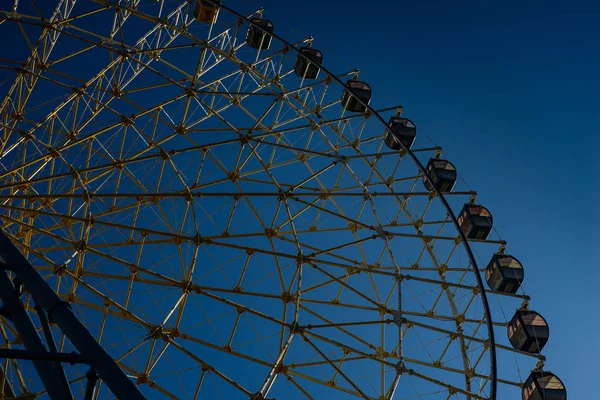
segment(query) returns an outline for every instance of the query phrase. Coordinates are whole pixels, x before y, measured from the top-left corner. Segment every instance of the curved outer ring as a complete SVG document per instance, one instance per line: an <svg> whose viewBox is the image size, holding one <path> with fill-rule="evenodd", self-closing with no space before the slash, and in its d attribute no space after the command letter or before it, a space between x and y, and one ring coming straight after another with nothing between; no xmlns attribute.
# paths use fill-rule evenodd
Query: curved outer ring
<svg viewBox="0 0 600 400"><path fill-rule="evenodd" d="M497 365L495 339L490 309L484 285L475 259L466 237L459 225L455 215L444 196L433 183L426 172L425 168L412 151L399 140L399 143L404 151L409 154L415 164L423 175L425 180L429 182L442 202L456 229L463 243L470 261L474 269L474 273L479 287L485 314L490 346L491 376L491 395L490 400L496 400L497 396ZM217 3L213 0L206 0L207 2L225 10L251 25L255 26L260 30L274 37L289 48L294 50L299 56L305 58L307 61L312 62L309 58L304 55L300 50L290 43L274 33L266 32L263 28L252 22L246 17L240 14L228 7ZM365 103L360 98L355 97L358 102L363 106L382 123L382 125L389 129L388 125L385 121L372 107ZM349 88L337 77L327 69L320 65L320 69L343 88L345 92L352 94Z"/></svg>
<svg viewBox="0 0 600 400"><path fill-rule="evenodd" d="M497 396L497 366L495 338L490 308L483 281L478 269L477 263L475 259L466 237L459 225L456 216L444 196L433 183L426 172L425 168L412 151L408 148L400 141L401 147L411 158L425 178L431 185L440 199L459 234L467 253L469 259L474 269L474 273L479 287L485 314L490 346L491 376L491 393L490 400L496 400ZM226 10L233 15L245 21L250 25L254 25L260 30L270 35L294 51L300 56L310 61L300 50L290 43L274 33L267 32L249 19L226 6L216 3L212 0L207 1ZM354 98L362 105L386 127L390 128L383 118L370 106L357 97ZM320 65L320 69L343 88L345 92L352 94L349 88L337 77L327 69Z"/></svg>

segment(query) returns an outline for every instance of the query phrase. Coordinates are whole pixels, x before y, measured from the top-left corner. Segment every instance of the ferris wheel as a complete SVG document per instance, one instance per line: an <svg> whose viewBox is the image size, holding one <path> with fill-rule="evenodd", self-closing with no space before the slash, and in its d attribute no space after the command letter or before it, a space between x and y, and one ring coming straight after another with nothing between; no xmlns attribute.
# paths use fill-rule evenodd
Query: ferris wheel
<svg viewBox="0 0 600 400"><path fill-rule="evenodd" d="M378 95L356 70L332 72L313 37L288 43L262 9L240 12L248 5L208 0L15 1L0 10L0 33L5 40L0 61L0 218L2 225L0 287L0 394L1 398L314 399L485 399L566 400L564 383L546 368L542 351L549 338L549 325L522 289L525 268L493 229L492 212L479 203L440 148L418 140L417 125L399 105L373 109L369 102Z"/></svg>

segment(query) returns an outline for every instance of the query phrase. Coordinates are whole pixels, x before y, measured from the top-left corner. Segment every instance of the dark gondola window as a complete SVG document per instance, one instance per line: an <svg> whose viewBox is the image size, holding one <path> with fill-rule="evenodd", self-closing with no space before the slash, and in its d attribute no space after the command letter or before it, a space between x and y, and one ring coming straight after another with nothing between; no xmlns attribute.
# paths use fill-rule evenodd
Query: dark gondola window
<svg viewBox="0 0 600 400"><path fill-rule="evenodd" d="M486 279L489 287L493 290L506 293L516 293L520 287L524 277L524 270L520 262L515 258L509 255L501 254L494 254L486 269Z"/></svg>
<svg viewBox="0 0 600 400"><path fill-rule="evenodd" d="M321 52L313 48L307 47L302 47L300 51L302 55L298 55L294 68L294 72L300 77L307 79L315 79L319 76L320 67L323 61L323 56Z"/></svg>
<svg viewBox="0 0 600 400"><path fill-rule="evenodd" d="M458 218L458 222L467 239L471 239L486 240L493 227L493 219L491 213L483 206L472 204L465 204Z"/></svg>
<svg viewBox="0 0 600 400"><path fill-rule="evenodd" d="M370 101L372 92L370 86L364 82L356 80L348 80L346 83L350 90L351 94L348 91L344 90L342 97L342 105L347 111L354 112L362 112L366 111L366 107L361 104L358 99L360 99L363 103L368 105Z"/></svg>
<svg viewBox="0 0 600 400"><path fill-rule="evenodd" d="M548 371L533 371L525 382L522 387L522 400L567 400L567 395L565 387L562 381L555 375Z"/></svg>
<svg viewBox="0 0 600 400"><path fill-rule="evenodd" d="M429 161L425 169L428 177L433 181L433 185L430 184L424 176L423 181L426 188L430 191L434 191L434 186L441 192L451 192L457 180L457 173L453 164L446 160L432 158Z"/></svg>
<svg viewBox="0 0 600 400"><path fill-rule="evenodd" d="M251 21L255 24L251 24L248 30L246 40L247 44L251 47L256 49L260 49L264 50L269 49L271 42L272 37L271 35L274 31L274 26L272 22L268 20L259 18L252 18Z"/></svg>
<svg viewBox="0 0 600 400"><path fill-rule="evenodd" d="M212 24L216 21L218 14L220 5L222 0L215 0L211 2L207 0L197 0L195 4L194 11L194 18L200 22Z"/></svg>
<svg viewBox="0 0 600 400"><path fill-rule="evenodd" d="M549 339L549 328L547 323L543 317L538 313L534 311L524 310L517 310L515 314L509 323L508 328L508 336L512 346L516 349L530 353L540 353Z"/></svg>
<svg viewBox="0 0 600 400"><path fill-rule="evenodd" d="M388 147L394 150L400 150L402 147L400 143L401 141L407 149L410 149L416 137L416 125L410 120L406 118L392 116L388 122L388 126L392 128L386 129L384 140Z"/></svg>

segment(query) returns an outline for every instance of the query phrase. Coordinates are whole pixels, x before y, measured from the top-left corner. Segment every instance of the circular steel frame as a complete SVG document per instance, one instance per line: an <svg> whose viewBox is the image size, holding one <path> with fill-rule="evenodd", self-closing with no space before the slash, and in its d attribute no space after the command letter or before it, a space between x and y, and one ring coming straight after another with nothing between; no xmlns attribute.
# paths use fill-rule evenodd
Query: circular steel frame
<svg viewBox="0 0 600 400"><path fill-rule="evenodd" d="M424 178L432 185L436 194L440 199L443 205L457 230L473 269L480 292L481 299L483 304L489 338L489 342L491 377L491 387L490 400L496 400L497 396L497 370L496 347L492 316L483 280L479 272L476 260L465 235L460 227L456 216L442 193L433 183L427 174L423 165L410 149L406 147L400 140L399 142L402 148L411 158L422 174ZM310 61L297 47L274 33L266 32L264 29L236 11L222 4L218 4L212 0L206 0L215 5L216 5L253 26L270 35L294 51L300 56ZM384 127L389 127L381 115L368 104L367 104L357 97L356 99L365 109L378 119ZM333 73L321 65L320 68L327 76L342 87L345 92L351 94L350 89Z"/></svg>
<svg viewBox="0 0 600 400"><path fill-rule="evenodd" d="M435 193L440 199L442 203L453 223L463 244L469 260L474 270L475 275L484 310L489 340L489 346L491 367L490 386L490 399L496 400L497 396L497 370L496 347L493 326L493 320L483 281L478 269L476 260L465 235L458 224L456 216L442 193L432 184ZM432 183L426 172L424 167L415 154L400 141L400 145L403 151L410 156L425 180ZM264 32L264 29L254 23L248 18L238 13L225 5L220 4L219 7ZM274 33L268 33L273 37L290 49L293 49L298 55L310 61L298 48L284 39ZM346 92L351 94L350 90L340 79L327 69L321 65L320 68L331 80L336 82ZM374 116L381 122L383 127L388 127L388 125L381 115L375 111L372 107L357 98L358 102L366 108L367 112ZM209 3L216 4L213 0L207 0ZM168 21L165 25L169 25ZM68 164L67 161L62 161Z"/></svg>

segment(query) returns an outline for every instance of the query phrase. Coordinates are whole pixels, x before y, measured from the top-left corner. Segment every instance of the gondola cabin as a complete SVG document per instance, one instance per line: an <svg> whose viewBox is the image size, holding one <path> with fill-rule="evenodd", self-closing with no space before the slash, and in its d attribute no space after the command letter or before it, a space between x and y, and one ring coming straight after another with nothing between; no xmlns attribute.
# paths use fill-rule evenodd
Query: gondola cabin
<svg viewBox="0 0 600 400"><path fill-rule="evenodd" d="M410 149L416 137L416 126L410 119L394 116L387 122L389 127L386 131L384 138L385 144L390 148L394 150L400 150L402 147L400 143L401 141L407 149Z"/></svg>
<svg viewBox="0 0 600 400"><path fill-rule="evenodd" d="M484 207L480 205L470 204L465 204L458 218L458 223L460 226L467 239L471 239L486 240L493 227L493 219L491 213Z"/></svg>
<svg viewBox="0 0 600 400"><path fill-rule="evenodd" d="M218 14L220 5L222 0L215 0L211 1L205 0L196 0L194 11L194 18L200 22L212 24L216 21Z"/></svg>
<svg viewBox="0 0 600 400"><path fill-rule="evenodd" d="M539 353L548 341L549 337L549 328L547 323L543 317L535 311L521 310L516 311L508 326L508 335L510 343L515 349L531 353Z"/></svg>
<svg viewBox="0 0 600 400"><path fill-rule="evenodd" d="M567 400L567 396L566 389L562 381L555 375L550 372L544 371L532 371L531 374L522 386L522 400Z"/></svg>
<svg viewBox="0 0 600 400"><path fill-rule="evenodd" d="M515 258L509 255L501 254L494 254L486 269L486 278L488 285L492 290L505 293L510 293L515 294L519 289L524 278L524 270L522 264Z"/></svg>
<svg viewBox="0 0 600 400"><path fill-rule="evenodd" d="M265 50L269 49L271 43L272 35L274 31L274 26L272 22L268 20L259 18L253 18L249 21L254 22L250 26L247 33L246 39L246 43L252 48Z"/></svg>
<svg viewBox="0 0 600 400"><path fill-rule="evenodd" d="M300 77L306 79L317 79L323 59L323 55L320 51L313 48L307 47L301 47L296 62L294 68L294 72Z"/></svg>
<svg viewBox="0 0 600 400"><path fill-rule="evenodd" d="M372 92L370 86L366 83L361 81L355 80L348 80L346 84L350 90L350 92L344 90L342 97L342 105L347 111L354 112L364 112L367 108L361 104L358 99L360 99L363 103L368 105L370 101Z"/></svg>
<svg viewBox="0 0 600 400"><path fill-rule="evenodd" d="M434 185L440 192L449 192L452 190L457 179L457 174L456 169L453 164L446 160L431 158L429 161L425 169L427 175L433 184L433 185L423 176L423 180L425 187L430 191L434 191Z"/></svg>

